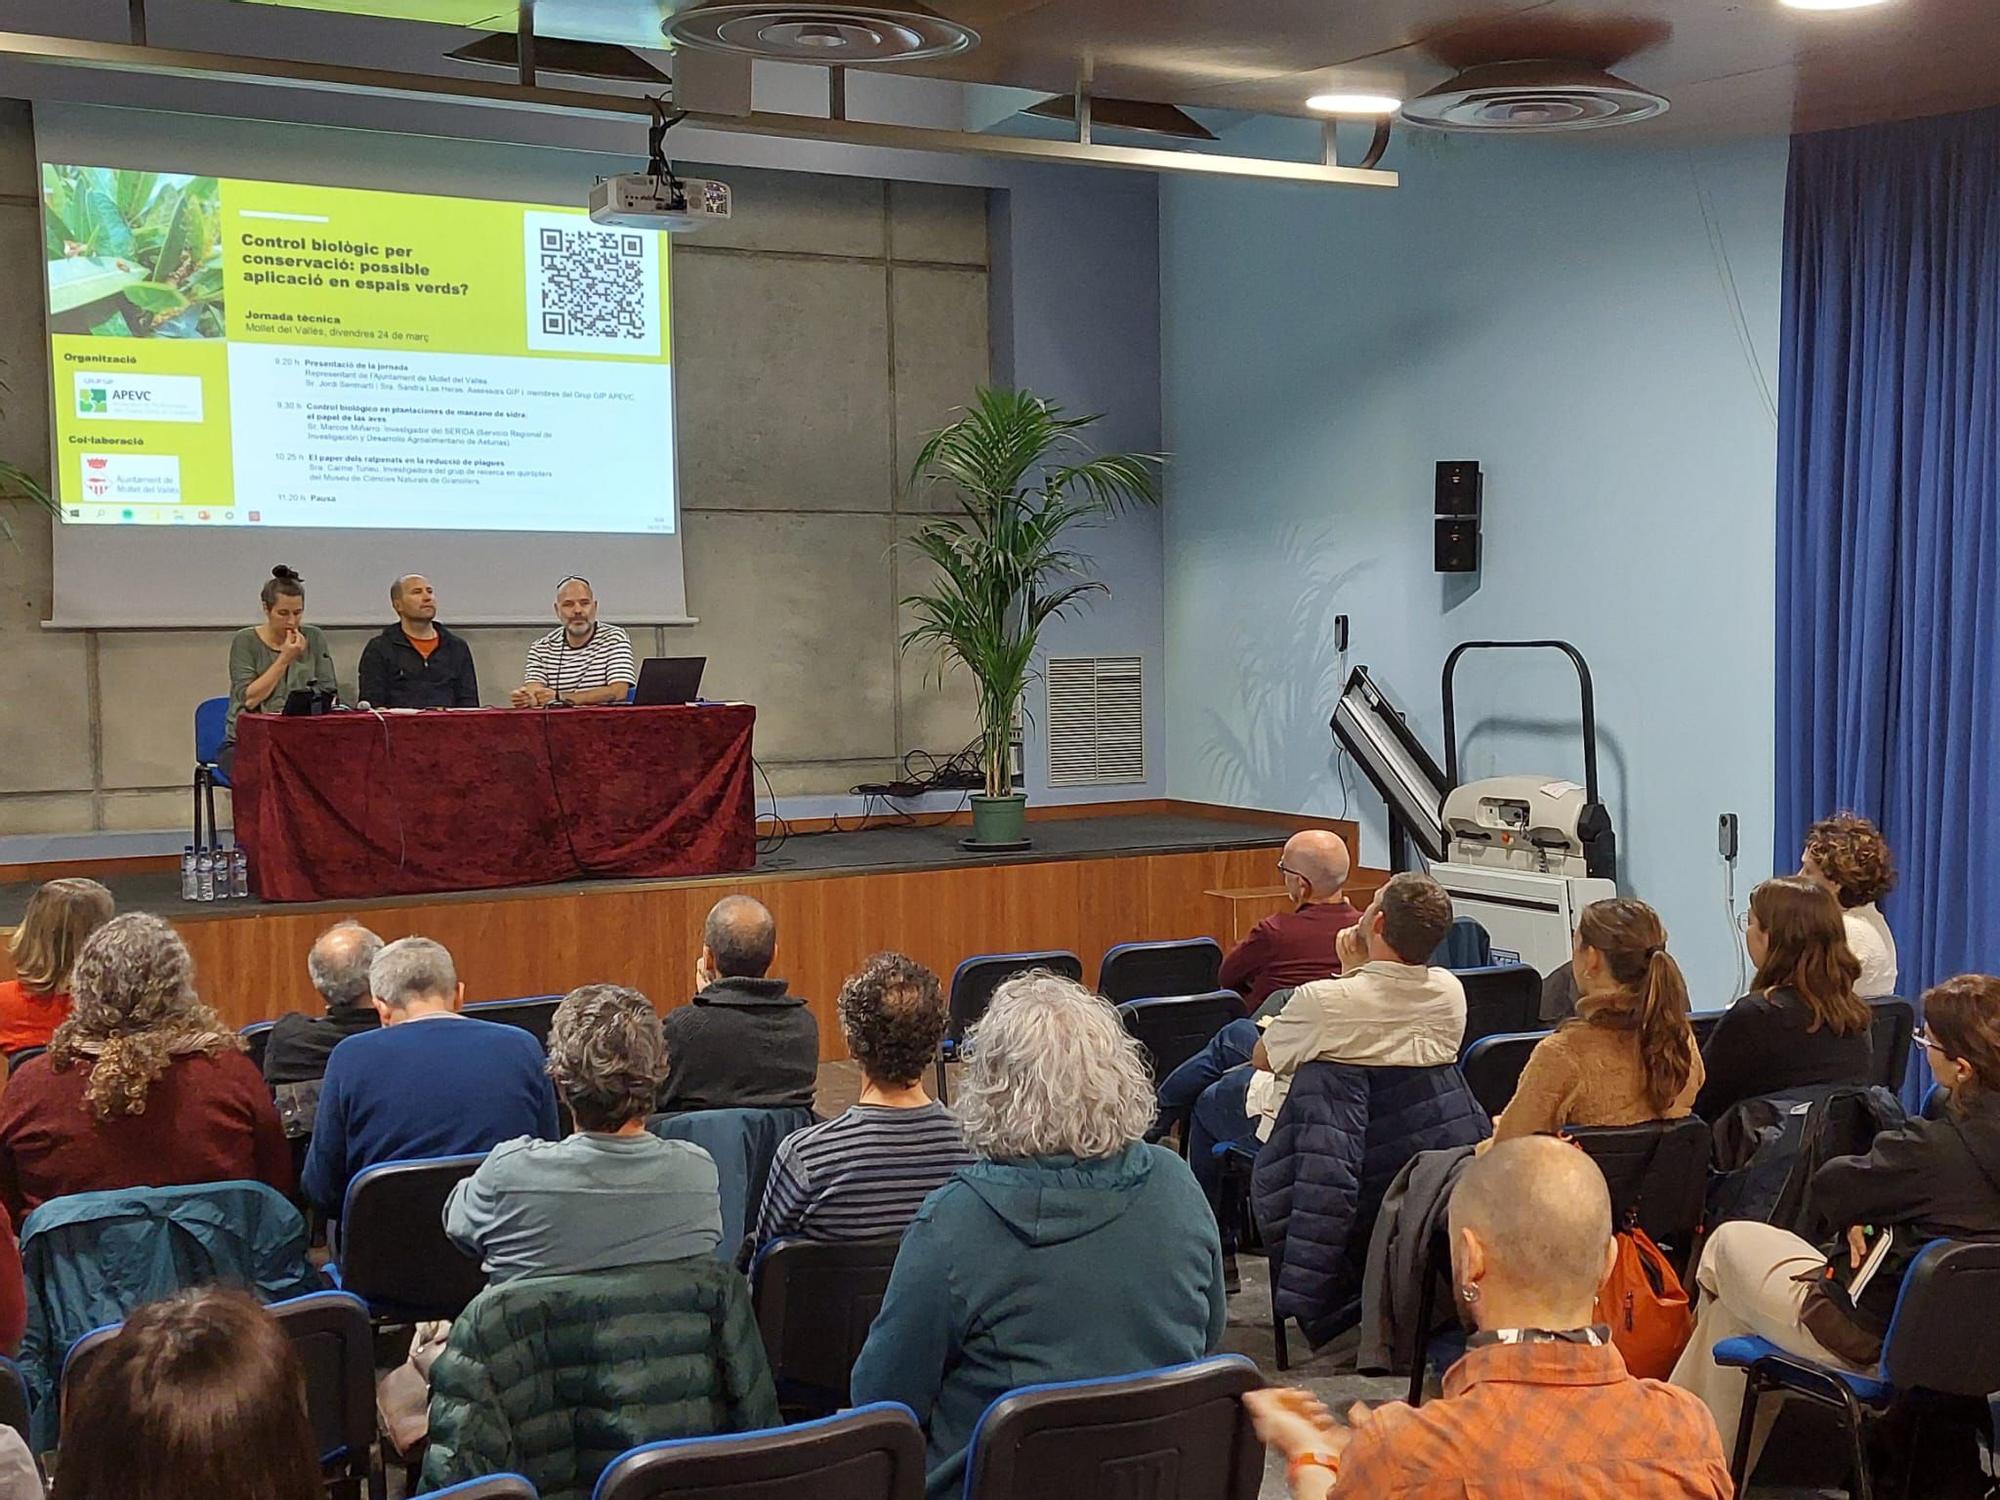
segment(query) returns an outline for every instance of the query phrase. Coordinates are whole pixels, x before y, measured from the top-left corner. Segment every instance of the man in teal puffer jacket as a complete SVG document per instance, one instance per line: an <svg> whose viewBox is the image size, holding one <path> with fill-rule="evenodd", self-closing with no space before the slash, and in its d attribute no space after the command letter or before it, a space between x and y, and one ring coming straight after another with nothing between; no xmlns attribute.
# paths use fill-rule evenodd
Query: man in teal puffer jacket
<svg viewBox="0 0 2000 1500"><path fill-rule="evenodd" d="M1003 984L971 1039L959 1110L967 1143L980 1158L930 1196L904 1237L883 1305L851 1377L852 1401L903 1401L927 1429L930 1496L950 1495L962 1482L966 1446L982 1413L993 1400L1025 1384L1123 1374L1198 1359L1219 1347L1226 1311L1219 1238L1208 1204L1188 1167L1173 1152L1142 1142L1156 1109L1144 1062L1113 1008L1069 981L1040 971Z"/></svg>

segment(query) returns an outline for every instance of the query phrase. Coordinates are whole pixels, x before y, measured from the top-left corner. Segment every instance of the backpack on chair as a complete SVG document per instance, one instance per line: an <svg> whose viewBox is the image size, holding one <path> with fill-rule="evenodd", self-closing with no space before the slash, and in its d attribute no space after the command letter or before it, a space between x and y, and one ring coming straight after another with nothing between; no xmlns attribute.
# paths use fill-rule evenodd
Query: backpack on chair
<svg viewBox="0 0 2000 1500"><path fill-rule="evenodd" d="M1632 1376L1666 1380L1691 1336L1694 1321L1687 1294L1667 1257L1636 1221L1636 1211L1630 1211L1627 1226L1615 1233L1616 1255L1610 1273L1596 1295L1595 1318L1610 1327L1611 1337Z"/></svg>

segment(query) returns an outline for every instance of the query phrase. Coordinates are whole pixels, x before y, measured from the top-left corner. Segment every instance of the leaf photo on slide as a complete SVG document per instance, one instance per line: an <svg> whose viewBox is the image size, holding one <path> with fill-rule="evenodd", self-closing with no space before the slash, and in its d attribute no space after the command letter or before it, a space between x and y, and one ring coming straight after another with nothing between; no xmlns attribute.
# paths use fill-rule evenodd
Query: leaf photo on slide
<svg viewBox="0 0 2000 1500"><path fill-rule="evenodd" d="M121 169L43 165L43 212L52 333L106 336L217 339L225 337L219 182L214 178Z"/></svg>

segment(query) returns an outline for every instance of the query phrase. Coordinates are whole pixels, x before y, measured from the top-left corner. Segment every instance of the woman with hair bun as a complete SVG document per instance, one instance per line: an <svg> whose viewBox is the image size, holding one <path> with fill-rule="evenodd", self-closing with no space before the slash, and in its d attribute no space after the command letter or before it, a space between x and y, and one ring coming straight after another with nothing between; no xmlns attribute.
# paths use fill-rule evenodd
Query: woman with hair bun
<svg viewBox="0 0 2000 1500"><path fill-rule="evenodd" d="M223 746L217 760L226 776L233 772L237 718L242 712L281 712L290 692L317 687L330 690L337 684L334 665L322 631L303 622L305 599L302 576L287 565L278 564L259 593L264 616L262 623L240 629L232 639L229 659L230 689Z"/></svg>
<svg viewBox="0 0 2000 1500"><path fill-rule="evenodd" d="M1808 830L1802 855L1800 875L1827 890L1840 905L1848 944L1861 968L1854 992L1865 1000L1896 994L1899 970L1896 940L1879 908L1879 901L1894 887L1894 866L1886 840L1872 822L1849 811L1815 822Z"/></svg>
<svg viewBox="0 0 2000 1500"><path fill-rule="evenodd" d="M1702 1060L1691 1032L1687 991L1681 971L1667 949L1667 933L1653 908L1634 899L1596 901L1584 909L1574 939L1572 964L1579 992L1576 1016L1534 1047L1509 1104L1494 1122L1494 1141L1558 1132L1569 1126L1618 1126L1688 1116L1704 1078Z"/></svg>

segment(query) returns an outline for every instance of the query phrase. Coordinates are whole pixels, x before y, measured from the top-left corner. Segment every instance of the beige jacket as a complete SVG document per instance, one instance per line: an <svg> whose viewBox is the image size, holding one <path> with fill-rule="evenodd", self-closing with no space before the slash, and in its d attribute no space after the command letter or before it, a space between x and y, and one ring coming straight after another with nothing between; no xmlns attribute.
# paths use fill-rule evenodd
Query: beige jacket
<svg viewBox="0 0 2000 1500"><path fill-rule="evenodd" d="M1612 1024L1593 1024L1592 1018L1605 1015L1628 1003L1621 997L1583 997L1576 1017L1536 1045L1518 1081L1514 1095L1495 1123L1493 1140L1556 1132L1568 1126L1618 1126L1688 1116L1705 1076L1700 1052L1690 1036L1691 1068L1685 1084L1666 1112L1657 1111L1647 1099L1636 1031Z"/></svg>

